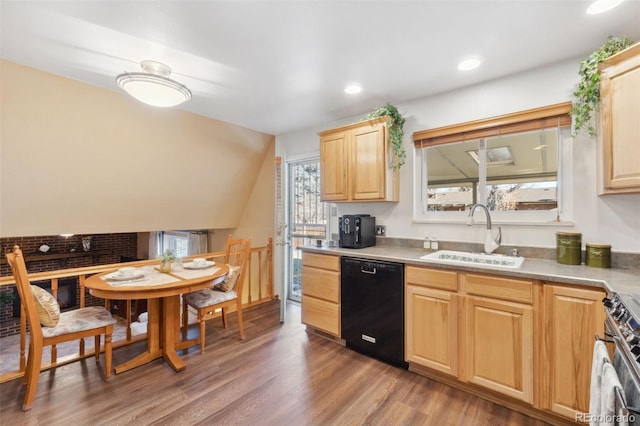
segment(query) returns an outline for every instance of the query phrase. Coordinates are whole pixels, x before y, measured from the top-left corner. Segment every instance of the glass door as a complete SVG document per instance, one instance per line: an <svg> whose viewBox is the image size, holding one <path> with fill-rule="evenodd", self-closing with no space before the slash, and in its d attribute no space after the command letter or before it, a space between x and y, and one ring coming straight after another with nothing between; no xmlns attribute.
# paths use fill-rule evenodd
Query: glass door
<svg viewBox="0 0 640 426"><path fill-rule="evenodd" d="M289 241L288 282L288 297L293 300L300 301L301 297L301 282L302 254L299 247L305 245L315 244L317 239L323 240L327 239L328 220L327 205L320 200L320 175L319 158L308 159L288 163L288 176L289 188L287 237Z"/></svg>

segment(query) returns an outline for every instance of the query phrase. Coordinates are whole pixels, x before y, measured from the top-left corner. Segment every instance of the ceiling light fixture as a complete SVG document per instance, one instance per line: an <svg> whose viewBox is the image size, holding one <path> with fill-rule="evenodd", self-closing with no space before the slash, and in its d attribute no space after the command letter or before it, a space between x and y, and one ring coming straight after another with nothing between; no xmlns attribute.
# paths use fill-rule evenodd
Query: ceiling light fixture
<svg viewBox="0 0 640 426"><path fill-rule="evenodd" d="M476 68L481 64L481 60L479 58L475 57L471 57L459 63L457 67L459 71L467 71L472 70Z"/></svg>
<svg viewBox="0 0 640 426"><path fill-rule="evenodd" d="M166 65L157 61L145 60L140 63L143 72L133 73L124 73L117 76L116 81L117 85L137 100L146 104L159 107L173 107L191 99L191 91L185 86L169 78L172 70Z"/></svg>
<svg viewBox="0 0 640 426"><path fill-rule="evenodd" d="M587 9L587 14L598 14L603 13L609 10L614 8L623 2L625 0L595 0Z"/></svg>
<svg viewBox="0 0 640 426"><path fill-rule="evenodd" d="M359 85L355 83L351 84L349 84L349 85L345 87L344 92L348 94L357 94L361 92L362 91L362 87Z"/></svg>

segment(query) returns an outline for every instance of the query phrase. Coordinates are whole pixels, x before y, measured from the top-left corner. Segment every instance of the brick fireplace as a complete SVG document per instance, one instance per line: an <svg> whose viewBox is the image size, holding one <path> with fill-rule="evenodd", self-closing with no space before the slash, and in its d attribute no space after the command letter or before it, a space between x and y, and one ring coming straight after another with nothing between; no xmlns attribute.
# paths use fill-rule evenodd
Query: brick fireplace
<svg viewBox="0 0 640 426"><path fill-rule="evenodd" d="M11 272L4 256L16 243L20 246L25 257L28 272L31 273L115 263L137 259L137 233L117 233L115 234L92 234L90 251L84 252L82 244L82 235L77 235L67 238L56 235L52 236L18 237L0 238L0 244L2 255L0 262L0 276L10 276ZM19 315L19 304L17 302L17 291L14 285L0 287L5 302L0 305L0 337L8 336L19 333L19 316L15 316L17 310ZM68 309L78 305L80 296L77 291L77 278L60 279L58 283L59 288L57 298L63 305L60 310ZM104 300L94 298L85 289L85 306L103 305ZM51 285L50 281L33 283L49 290ZM44 244L50 247L49 251L42 253L37 250Z"/></svg>

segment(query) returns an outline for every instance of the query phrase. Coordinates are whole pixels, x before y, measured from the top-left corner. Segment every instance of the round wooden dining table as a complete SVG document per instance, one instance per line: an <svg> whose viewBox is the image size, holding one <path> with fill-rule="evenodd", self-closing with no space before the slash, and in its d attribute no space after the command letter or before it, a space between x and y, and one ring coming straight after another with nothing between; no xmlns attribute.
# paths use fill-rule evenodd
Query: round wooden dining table
<svg viewBox="0 0 640 426"><path fill-rule="evenodd" d="M147 307L148 311L147 350L141 354L115 367L115 373L119 374L162 357L177 373L187 367L176 351L192 345L192 343L180 341L180 295L210 287L214 284L222 281L228 272L228 265L217 264L208 268L173 270L169 273L160 273L156 268L147 266L137 269L137 273L130 279L122 279L113 271L94 275L86 279L85 285L93 296L106 299L123 300L148 299Z"/></svg>

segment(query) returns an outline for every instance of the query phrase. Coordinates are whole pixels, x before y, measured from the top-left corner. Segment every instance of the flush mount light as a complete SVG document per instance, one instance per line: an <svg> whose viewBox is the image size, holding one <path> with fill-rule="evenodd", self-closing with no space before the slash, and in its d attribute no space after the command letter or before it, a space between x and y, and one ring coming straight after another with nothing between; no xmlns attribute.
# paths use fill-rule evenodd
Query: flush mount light
<svg viewBox="0 0 640 426"><path fill-rule="evenodd" d="M362 87L359 85L355 83L352 83L345 87L344 92L348 94L357 94L361 92L362 91Z"/></svg>
<svg viewBox="0 0 640 426"><path fill-rule="evenodd" d="M472 70L476 68L481 64L481 60L480 59L476 57L472 57L464 60L458 64L457 68L461 71L467 71Z"/></svg>
<svg viewBox="0 0 640 426"><path fill-rule="evenodd" d="M60 235L60 236L65 238L69 238L75 235L71 233L63 233L61 234Z"/></svg>
<svg viewBox="0 0 640 426"><path fill-rule="evenodd" d="M587 9L587 14L598 14L603 13L609 10L614 8L623 2L625 0L595 0Z"/></svg>
<svg viewBox="0 0 640 426"><path fill-rule="evenodd" d="M187 87L169 78L171 70L168 66L162 63L149 60L145 60L140 63L143 72L137 73L124 73L117 76L116 81L117 85L137 100L146 104L159 107L173 107L191 99L191 92Z"/></svg>

